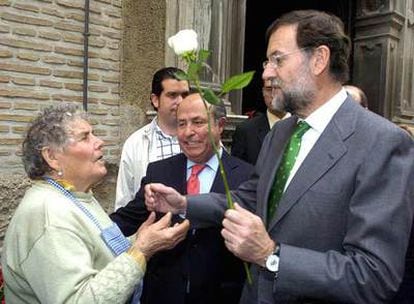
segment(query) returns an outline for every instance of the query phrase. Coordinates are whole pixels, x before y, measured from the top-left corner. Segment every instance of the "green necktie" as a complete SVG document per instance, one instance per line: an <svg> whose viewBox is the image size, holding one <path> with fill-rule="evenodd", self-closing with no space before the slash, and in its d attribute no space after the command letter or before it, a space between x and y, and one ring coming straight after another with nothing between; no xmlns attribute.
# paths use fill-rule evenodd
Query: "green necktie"
<svg viewBox="0 0 414 304"><path fill-rule="evenodd" d="M281 198L283 194L286 183L296 160L301 144L301 139L302 137L310 127L305 121L300 121L297 125L292 134L288 144L285 150L280 164L276 174L269 198L268 207L268 213L267 222L270 222L275 213L275 211Z"/></svg>

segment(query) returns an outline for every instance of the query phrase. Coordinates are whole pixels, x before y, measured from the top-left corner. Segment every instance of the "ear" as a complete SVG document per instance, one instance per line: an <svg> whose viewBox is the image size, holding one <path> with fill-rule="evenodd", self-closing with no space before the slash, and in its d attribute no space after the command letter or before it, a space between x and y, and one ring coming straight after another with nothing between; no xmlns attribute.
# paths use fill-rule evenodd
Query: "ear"
<svg viewBox="0 0 414 304"><path fill-rule="evenodd" d="M327 46L323 45L321 45L314 50L314 52L312 60L312 71L315 76L319 76L321 74L326 70L329 70L330 54L330 50Z"/></svg>
<svg viewBox="0 0 414 304"><path fill-rule="evenodd" d="M223 133L226 122L226 118L222 117L218 120L217 125L218 123L219 134L221 135Z"/></svg>
<svg viewBox="0 0 414 304"><path fill-rule="evenodd" d="M61 169L59 163L59 161L56 156L56 151L53 150L49 147L44 147L41 151L42 157L53 170L58 171Z"/></svg>
<svg viewBox="0 0 414 304"><path fill-rule="evenodd" d="M150 97L151 97L151 102L153 106L157 109L159 108L159 97L155 94L152 93Z"/></svg>

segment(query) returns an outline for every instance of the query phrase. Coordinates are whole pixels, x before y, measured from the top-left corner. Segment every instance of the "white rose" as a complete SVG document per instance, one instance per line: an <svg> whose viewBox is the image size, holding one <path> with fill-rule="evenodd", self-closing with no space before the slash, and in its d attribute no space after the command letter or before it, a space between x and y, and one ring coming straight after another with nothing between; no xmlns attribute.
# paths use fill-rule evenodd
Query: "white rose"
<svg viewBox="0 0 414 304"><path fill-rule="evenodd" d="M197 34L194 30L190 29L186 29L180 31L173 36L171 36L168 40L168 45L172 48L173 48L176 55L180 55L186 52L196 51L198 47Z"/></svg>

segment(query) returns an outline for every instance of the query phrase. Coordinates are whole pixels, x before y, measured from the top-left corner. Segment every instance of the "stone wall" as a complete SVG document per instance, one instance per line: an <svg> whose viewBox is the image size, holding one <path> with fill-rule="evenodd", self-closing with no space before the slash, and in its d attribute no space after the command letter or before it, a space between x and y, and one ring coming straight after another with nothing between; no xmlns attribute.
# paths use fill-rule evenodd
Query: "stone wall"
<svg viewBox="0 0 414 304"><path fill-rule="evenodd" d="M23 171L20 158L21 152L20 147L26 127L41 109L50 105L62 102L75 103L82 107L83 74L84 12L85 0L42 0L34 1L0 0L0 177L0 203L1 207L0 228L0 241L3 235L13 211L29 183ZM120 151L120 75L122 30L123 26L121 0L96 0L90 2L89 44L88 107L89 118L94 127L95 133L105 141L105 157L109 164L111 172L117 172L112 167L118 162ZM108 187L113 188L113 177L108 177ZM103 193L110 192L101 186Z"/></svg>
<svg viewBox="0 0 414 304"><path fill-rule="evenodd" d="M20 201L23 195L26 188L30 185L30 181L24 175L20 174L2 174L0 181L0 242L0 254L5 232L9 222L13 214L15 209Z"/></svg>
<svg viewBox="0 0 414 304"><path fill-rule="evenodd" d="M74 102L81 106L82 100L83 57L84 1L50 0L24 2L12 0L1 0L0 27L0 159L1 166L0 173L20 170L19 148L22 138L22 134L28 123L36 114L39 109L58 102ZM120 60L120 47L122 23L121 14L121 2L113 0L91 1L90 10L89 64L88 111L96 133L106 141L106 157L110 160L116 160L119 154L119 98Z"/></svg>
<svg viewBox="0 0 414 304"><path fill-rule="evenodd" d="M124 22L123 41L123 55L121 69L121 103L120 107L121 123L121 132L120 136L122 142L134 131L147 122L146 111L152 109L150 101L151 81L155 71L165 66L165 1L155 0L124 0L122 14Z"/></svg>
<svg viewBox="0 0 414 304"><path fill-rule="evenodd" d="M82 106L84 7L85 0L0 0L0 191L0 249L9 220L30 182L25 176L20 158L21 152L20 147L27 125L42 108L59 102L71 102ZM88 112L96 134L105 141L105 157L107 161L108 175L94 190L96 196L107 212L112 212L115 195L116 178L120 153L124 140L134 131L148 122L147 111L152 109L149 99L152 75L157 70L165 66L165 53L166 1L154 0L90 0L90 11ZM224 135L224 142L228 145L236 123L244 118L235 116L231 118Z"/></svg>
<svg viewBox="0 0 414 304"><path fill-rule="evenodd" d="M28 123L34 118L40 109L59 102L71 102L82 106L83 74L84 0L0 0L0 190L0 248L9 220L30 182L25 176L20 158L21 152L20 146ZM105 141L105 157L107 161L108 175L94 190L96 196L107 212L112 211L115 194L115 188L120 152L125 138L148 121L145 112L151 108L149 100L150 85L153 73L164 65L165 23L165 1L153 0L90 0L88 113L96 134Z"/></svg>

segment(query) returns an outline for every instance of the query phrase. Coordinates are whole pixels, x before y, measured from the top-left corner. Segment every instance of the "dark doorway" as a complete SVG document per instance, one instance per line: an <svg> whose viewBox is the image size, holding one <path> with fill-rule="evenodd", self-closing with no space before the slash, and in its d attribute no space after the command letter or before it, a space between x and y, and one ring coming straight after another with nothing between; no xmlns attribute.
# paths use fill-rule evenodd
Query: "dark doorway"
<svg viewBox="0 0 414 304"><path fill-rule="evenodd" d="M265 111L266 108L262 96L262 82L261 78L262 70L262 63L265 59L266 49L265 33L268 26L279 16L289 11L299 9L316 9L331 12L341 18L345 25L347 33L353 38L352 28L354 12L355 0L338 0L334 1L330 0L309 0L305 1L301 0L294 0L284 1L270 0L264 1L246 0L246 22L245 41L244 64L244 70L248 71L252 70L256 71L254 78L251 84L243 90L242 114L252 111Z"/></svg>

